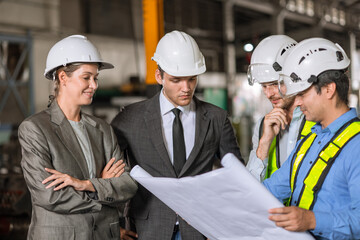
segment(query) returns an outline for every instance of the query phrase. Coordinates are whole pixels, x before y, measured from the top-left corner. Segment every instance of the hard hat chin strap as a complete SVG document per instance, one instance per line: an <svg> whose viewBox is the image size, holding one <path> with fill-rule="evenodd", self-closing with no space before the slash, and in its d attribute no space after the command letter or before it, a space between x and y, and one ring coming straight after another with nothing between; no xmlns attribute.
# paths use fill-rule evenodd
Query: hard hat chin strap
<svg viewBox="0 0 360 240"><path fill-rule="evenodd" d="M53 71L52 76L52 80L55 81L56 79L56 71L57 70Z"/></svg>

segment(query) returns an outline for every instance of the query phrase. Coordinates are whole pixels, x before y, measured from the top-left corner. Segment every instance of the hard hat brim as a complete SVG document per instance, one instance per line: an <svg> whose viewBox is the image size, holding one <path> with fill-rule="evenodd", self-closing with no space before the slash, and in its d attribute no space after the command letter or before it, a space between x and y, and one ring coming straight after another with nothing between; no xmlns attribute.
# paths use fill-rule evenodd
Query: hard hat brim
<svg viewBox="0 0 360 240"><path fill-rule="evenodd" d="M109 69L113 69L114 67L114 65L110 63L106 62L97 62L87 61L83 61L81 62L72 62L68 63L65 65L64 66L70 65L75 63L86 64L98 64L99 66L99 70ZM44 75L47 79L52 80L53 80L53 72L61 66L51 69L46 69Z"/></svg>

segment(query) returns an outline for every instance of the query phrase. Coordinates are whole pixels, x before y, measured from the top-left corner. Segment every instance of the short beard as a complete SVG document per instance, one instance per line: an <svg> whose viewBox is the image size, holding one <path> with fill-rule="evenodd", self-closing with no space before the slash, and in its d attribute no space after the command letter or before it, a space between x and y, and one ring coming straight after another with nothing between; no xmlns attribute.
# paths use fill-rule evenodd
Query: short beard
<svg viewBox="0 0 360 240"><path fill-rule="evenodd" d="M289 110L293 105L295 101L295 97L297 96L295 96L288 98L284 99L284 106L283 104L282 109L287 110Z"/></svg>

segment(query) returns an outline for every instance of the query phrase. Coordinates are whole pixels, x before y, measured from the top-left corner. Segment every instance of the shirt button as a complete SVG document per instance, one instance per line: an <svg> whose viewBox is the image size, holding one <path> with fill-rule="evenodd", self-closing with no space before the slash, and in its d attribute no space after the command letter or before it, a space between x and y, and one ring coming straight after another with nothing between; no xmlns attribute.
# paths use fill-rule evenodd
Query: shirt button
<svg viewBox="0 0 360 240"><path fill-rule="evenodd" d="M318 144L321 144L321 141L319 141Z"/></svg>
<svg viewBox="0 0 360 240"><path fill-rule="evenodd" d="M308 162L311 164L312 164L312 161Z"/></svg>
<svg viewBox="0 0 360 240"><path fill-rule="evenodd" d="M320 232L319 231L319 235L322 235L324 233Z"/></svg>

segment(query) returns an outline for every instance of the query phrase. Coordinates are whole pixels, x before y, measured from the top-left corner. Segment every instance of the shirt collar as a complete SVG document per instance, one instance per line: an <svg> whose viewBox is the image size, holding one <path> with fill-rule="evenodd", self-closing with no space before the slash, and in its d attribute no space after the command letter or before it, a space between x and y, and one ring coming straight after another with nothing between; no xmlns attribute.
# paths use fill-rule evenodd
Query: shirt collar
<svg viewBox="0 0 360 240"><path fill-rule="evenodd" d="M174 105L167 99L163 93L163 90L161 90L161 92L159 96L160 104L160 108L161 114L162 116L166 114L171 111L174 107ZM193 100L194 99L192 99L190 104L185 106L178 106L177 108L181 110L184 113L182 114L188 115L190 112L191 111L195 109L195 104Z"/></svg>
<svg viewBox="0 0 360 240"><path fill-rule="evenodd" d="M317 134L328 132L330 132L333 134L334 134L347 122L356 117L357 117L356 109L354 108L350 108L350 110L343 114L335 120L324 129L322 129L322 127L320 123L316 123L312 128L312 131L316 133Z"/></svg>
<svg viewBox="0 0 360 240"><path fill-rule="evenodd" d="M298 120L303 115L302 111L301 111L299 106L294 109L292 119L294 120Z"/></svg>

